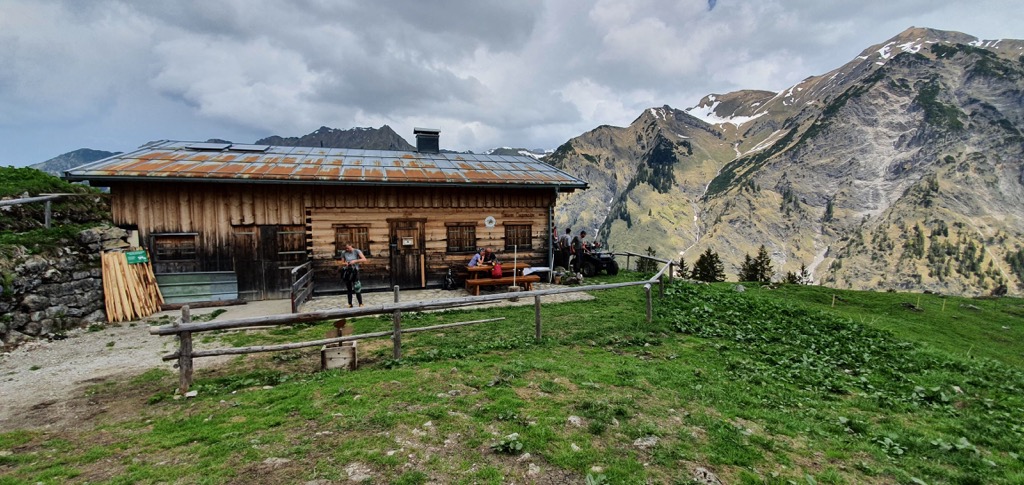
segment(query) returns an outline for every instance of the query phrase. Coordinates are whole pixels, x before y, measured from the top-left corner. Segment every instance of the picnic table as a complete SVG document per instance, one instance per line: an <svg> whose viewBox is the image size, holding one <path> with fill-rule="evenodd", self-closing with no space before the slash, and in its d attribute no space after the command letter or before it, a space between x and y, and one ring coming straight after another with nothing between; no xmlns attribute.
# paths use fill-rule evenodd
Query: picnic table
<svg viewBox="0 0 1024 485"><path fill-rule="evenodd" d="M540 276L536 275L530 275L522 276L522 271L530 267L528 263L517 262L512 264L501 264L503 273L502 278L493 278L489 275L494 266L489 264L485 264L472 267L467 267L468 276L466 280L466 289L474 295L479 295L481 286L490 286L511 285L522 286L526 292L532 289L532 284L540 281Z"/></svg>
<svg viewBox="0 0 1024 485"><path fill-rule="evenodd" d="M471 267L467 266L468 278L471 279L475 279L483 277L489 278L494 265L488 264L479 264L481 265ZM530 267L530 264L522 262L516 262L518 263L507 264L501 263L503 275L507 274L511 275L513 270L518 275L522 275L523 270Z"/></svg>

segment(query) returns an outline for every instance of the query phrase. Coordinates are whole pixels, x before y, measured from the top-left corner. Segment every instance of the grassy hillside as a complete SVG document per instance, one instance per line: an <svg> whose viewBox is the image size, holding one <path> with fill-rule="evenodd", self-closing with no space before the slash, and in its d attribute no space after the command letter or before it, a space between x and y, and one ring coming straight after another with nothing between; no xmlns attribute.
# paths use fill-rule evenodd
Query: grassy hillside
<svg viewBox="0 0 1024 485"><path fill-rule="evenodd" d="M403 336L404 360L393 362L388 340L360 343L361 369L355 372L314 372L319 361L316 349L239 358L223 369L198 373L196 399L171 400L177 377L164 369L89 390L89 400L98 409L132 410L118 419L113 412L72 432L8 430L0 435L0 483L66 482L115 483L293 483L320 479L340 481L365 472L376 483L690 483L699 468L715 473L724 483L1021 483L1024 479L1024 396L1022 299L976 300L907 294L876 294L811 287L750 288L736 293L733 284L703 285L675 283L655 303L655 322L645 323L643 291L636 287L594 293L596 300L543 306L544 339L533 341L533 306L406 315L406 328L503 316L502 322ZM207 338L198 348L320 338L329 326L324 324L268 332L232 333ZM388 318L363 318L356 322L357 333L390 329ZM625 271L611 281L637 277Z"/></svg>
<svg viewBox="0 0 1024 485"><path fill-rule="evenodd" d="M0 167L0 199L13 199L50 194L73 194L51 202L51 228L45 228L45 202L34 202L20 205L0 207L0 245L23 245L36 252L61 245L61 240L71 237L79 231L110 220L109 201L98 190L84 185L72 184L50 174L31 168Z"/></svg>

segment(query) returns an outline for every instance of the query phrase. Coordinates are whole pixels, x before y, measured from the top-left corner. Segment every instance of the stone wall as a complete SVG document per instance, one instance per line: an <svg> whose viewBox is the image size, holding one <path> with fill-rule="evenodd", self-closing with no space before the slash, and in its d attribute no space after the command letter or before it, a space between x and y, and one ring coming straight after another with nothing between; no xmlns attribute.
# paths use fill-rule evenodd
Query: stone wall
<svg viewBox="0 0 1024 485"><path fill-rule="evenodd" d="M102 280L101 257L102 250L127 246L127 232L121 229L110 227L97 227L79 233L75 242L46 255L33 255L21 248L15 248L12 254L0 256L0 329L0 338L5 348L11 348L26 340L59 336L70 329L106 321Z"/></svg>

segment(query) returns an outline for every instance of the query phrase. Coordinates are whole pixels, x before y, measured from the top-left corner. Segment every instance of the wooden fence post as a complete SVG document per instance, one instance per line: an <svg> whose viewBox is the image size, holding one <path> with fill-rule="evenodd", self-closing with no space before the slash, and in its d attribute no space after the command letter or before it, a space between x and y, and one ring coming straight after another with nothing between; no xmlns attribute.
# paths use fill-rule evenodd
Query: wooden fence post
<svg viewBox="0 0 1024 485"><path fill-rule="evenodd" d="M670 284L673 280L674 268L674 263L670 261L669 265L668 278Z"/></svg>
<svg viewBox="0 0 1024 485"><path fill-rule="evenodd" d="M534 297L535 301L534 303L535 315L535 339L539 341L541 338L541 297L538 295Z"/></svg>
<svg viewBox="0 0 1024 485"><path fill-rule="evenodd" d="M193 364L193 360L192 356L193 346L191 332L180 332L178 335L180 343L178 362L179 370L179 393L183 395L187 393L192 382ZM185 324L191 323L190 310L189 305L184 305L181 310L181 323ZM175 322L175 326L178 326L178 322Z"/></svg>
<svg viewBox="0 0 1024 485"><path fill-rule="evenodd" d="M51 202L52 201L48 200L45 202L44 221L45 228L49 229L51 226L51 216L52 212L51 207Z"/></svg>
<svg viewBox="0 0 1024 485"><path fill-rule="evenodd" d="M393 315L393 357L396 361L401 358L401 310L394 310ZM399 286L395 285L393 288L394 294L394 300L397 304L399 300Z"/></svg>
<svg viewBox="0 0 1024 485"><path fill-rule="evenodd" d="M664 276L660 277L659 278L659 298L664 298L665 290L665 280Z"/></svg>
<svg viewBox="0 0 1024 485"><path fill-rule="evenodd" d="M651 287L650 282L644 286L644 290L646 295L646 319L648 324L652 323L652 302Z"/></svg>
<svg viewBox="0 0 1024 485"><path fill-rule="evenodd" d="M627 256L626 269L628 272L630 269L630 262L631 256L628 252L626 255Z"/></svg>

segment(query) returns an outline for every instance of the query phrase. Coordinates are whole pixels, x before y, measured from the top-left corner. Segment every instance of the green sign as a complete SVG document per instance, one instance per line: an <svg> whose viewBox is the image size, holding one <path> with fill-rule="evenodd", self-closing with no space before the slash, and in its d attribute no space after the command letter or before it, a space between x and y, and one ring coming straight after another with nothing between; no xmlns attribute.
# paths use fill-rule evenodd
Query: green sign
<svg viewBox="0 0 1024 485"><path fill-rule="evenodd" d="M125 253L127 260L128 264L133 264L148 263L149 261L148 255L146 251L142 250L136 251L129 251Z"/></svg>

